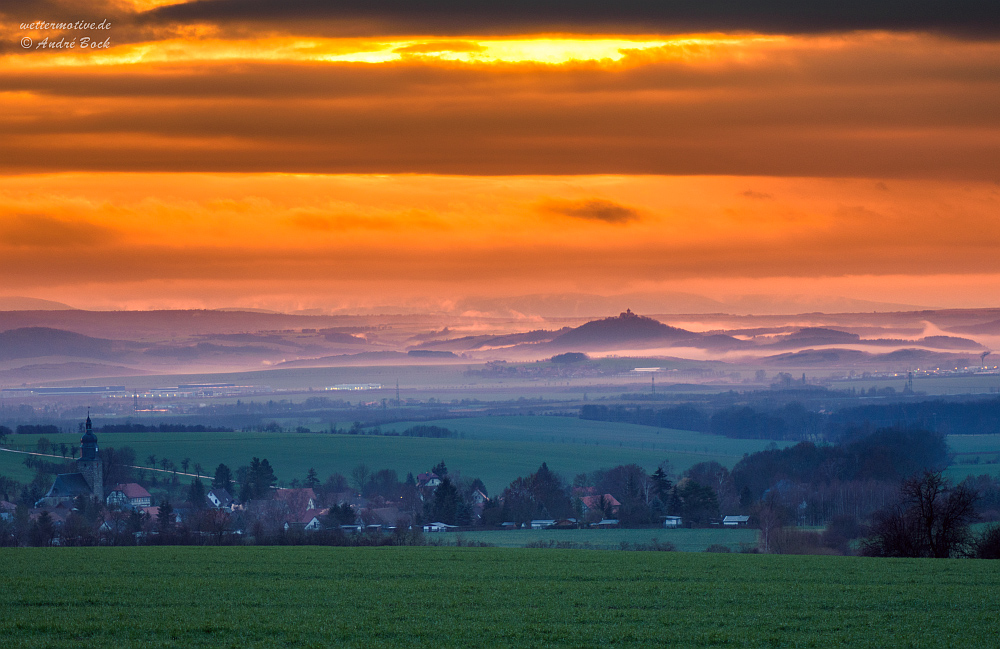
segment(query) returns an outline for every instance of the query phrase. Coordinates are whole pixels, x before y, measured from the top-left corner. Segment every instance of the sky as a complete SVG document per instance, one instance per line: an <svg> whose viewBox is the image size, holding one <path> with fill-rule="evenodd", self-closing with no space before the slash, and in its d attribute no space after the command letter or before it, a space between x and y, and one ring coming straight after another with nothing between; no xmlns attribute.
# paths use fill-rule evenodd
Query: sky
<svg viewBox="0 0 1000 649"><path fill-rule="evenodd" d="M663 293L686 292L725 300L752 294L842 298L931 307L998 306L1000 300L1000 6L993 2L850 2L827 6L788 0L565 2L239 0L46 2L15 0L0 5L0 291L102 309L243 307L340 311L392 304L455 312L473 296Z"/></svg>

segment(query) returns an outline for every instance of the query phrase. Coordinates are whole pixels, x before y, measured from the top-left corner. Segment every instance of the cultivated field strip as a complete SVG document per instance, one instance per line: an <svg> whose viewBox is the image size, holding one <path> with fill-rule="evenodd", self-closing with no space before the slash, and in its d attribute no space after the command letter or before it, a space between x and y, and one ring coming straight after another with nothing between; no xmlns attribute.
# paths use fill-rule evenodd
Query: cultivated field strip
<svg viewBox="0 0 1000 649"><path fill-rule="evenodd" d="M699 647L995 647L1000 629L995 607L1000 590L1000 562L965 560L896 560L824 557L426 547L410 548L243 547L239 548L143 547L0 550L0 634L5 648L204 647L359 647L420 646L451 647L644 647L665 645Z"/></svg>

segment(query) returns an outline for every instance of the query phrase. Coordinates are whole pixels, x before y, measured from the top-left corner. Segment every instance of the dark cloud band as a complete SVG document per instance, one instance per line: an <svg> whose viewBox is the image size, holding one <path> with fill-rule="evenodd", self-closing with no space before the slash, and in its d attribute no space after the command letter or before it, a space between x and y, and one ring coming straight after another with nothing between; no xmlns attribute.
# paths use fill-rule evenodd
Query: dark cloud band
<svg viewBox="0 0 1000 649"><path fill-rule="evenodd" d="M844 0L837 2L806 2L802 0L517 0L334 0L202 0L155 9L145 14L145 19L156 22L276 22L323 21L317 29L338 31L346 35L407 34L498 34L552 32L598 33L671 33L712 31L748 31L766 33L814 33L863 30L928 31L987 37L1000 34L1000 4L994 0Z"/></svg>

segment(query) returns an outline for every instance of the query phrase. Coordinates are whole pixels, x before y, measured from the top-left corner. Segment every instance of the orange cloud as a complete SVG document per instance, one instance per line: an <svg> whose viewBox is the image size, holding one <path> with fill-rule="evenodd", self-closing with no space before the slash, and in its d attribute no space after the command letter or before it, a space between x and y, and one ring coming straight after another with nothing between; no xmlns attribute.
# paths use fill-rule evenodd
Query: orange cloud
<svg viewBox="0 0 1000 649"><path fill-rule="evenodd" d="M425 54L447 52L473 52L480 53L486 51L486 47L478 43L470 41L438 41L411 44L394 48L392 51L401 54Z"/></svg>
<svg viewBox="0 0 1000 649"><path fill-rule="evenodd" d="M421 57L419 61L375 64L284 61L278 49L274 61L194 59L175 62L39 67L20 63L30 57L0 59L0 79L6 110L0 116L0 169L10 173L80 170L207 171L317 173L570 174L696 174L961 178L986 181L996 177L1000 131L998 121L1000 44L952 41L927 36L865 34L848 36L690 44L627 52L619 62L525 63L476 64ZM695 55L677 59L680 49Z"/></svg>
<svg viewBox="0 0 1000 649"><path fill-rule="evenodd" d="M572 201L556 199L545 199L539 205L540 210L545 213L557 214L574 218L596 221L600 221L611 224L625 224L640 219L639 210L607 200L592 198Z"/></svg>
<svg viewBox="0 0 1000 649"><path fill-rule="evenodd" d="M81 221L65 221L42 215L30 214L16 214L0 221L0 244L16 248L78 248L101 246L117 238L117 234L113 229Z"/></svg>
<svg viewBox="0 0 1000 649"><path fill-rule="evenodd" d="M431 282L460 291L487 293L530 284L539 292L557 287L605 287L712 278L818 277L850 275L1000 273L1000 263L991 252L1000 246L1000 227L992 217L1000 203L1000 191L993 183L708 177L620 176L481 177L433 176L337 176L266 174L58 174L0 178L0 269L9 286L54 286L70 280L79 284L167 281L206 282L274 281L292 293L304 281L378 281L389 292L414 282ZM749 201L742 195L748 185L774 198ZM67 248L84 251L100 247L83 265ZM559 217L539 219L539 208Z"/></svg>

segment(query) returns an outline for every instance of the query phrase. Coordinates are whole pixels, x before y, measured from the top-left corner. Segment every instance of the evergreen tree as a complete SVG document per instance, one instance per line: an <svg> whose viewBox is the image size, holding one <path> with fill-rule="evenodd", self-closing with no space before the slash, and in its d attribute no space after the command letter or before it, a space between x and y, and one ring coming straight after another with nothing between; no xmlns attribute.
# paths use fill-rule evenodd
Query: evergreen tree
<svg viewBox="0 0 1000 649"><path fill-rule="evenodd" d="M327 527L336 527L342 525L350 525L354 523L356 518L356 514L352 506L346 502L341 504L330 507L325 523Z"/></svg>
<svg viewBox="0 0 1000 649"><path fill-rule="evenodd" d="M663 468L659 467L651 476L652 485L654 494L659 500L665 504L668 502L672 487L672 483Z"/></svg>
<svg viewBox="0 0 1000 649"><path fill-rule="evenodd" d="M188 500L192 504L194 508L199 510L205 508L206 504L206 491L203 482L197 477L190 485L187 496Z"/></svg>
<svg viewBox="0 0 1000 649"><path fill-rule="evenodd" d="M231 488L233 480L231 471L227 465L220 463L215 472L215 476L212 482L212 487L229 491Z"/></svg>
<svg viewBox="0 0 1000 649"><path fill-rule="evenodd" d="M690 479L684 479L674 490L672 508L672 512L681 516L685 522L690 522L698 524L707 524L711 519L719 516L719 507L716 491L708 486L702 485Z"/></svg>
<svg viewBox="0 0 1000 649"><path fill-rule="evenodd" d="M32 545L38 547L51 545L53 539L55 535L54 526L51 516L47 511L42 511L38 518L32 525L30 534Z"/></svg>
<svg viewBox="0 0 1000 649"><path fill-rule="evenodd" d="M245 501L255 499L270 499L272 495L272 487L277 481L274 471L266 458L262 460L254 456L247 472L246 481L241 488L241 499Z"/></svg>
<svg viewBox="0 0 1000 649"><path fill-rule="evenodd" d="M320 484L316 470L314 468L310 468L307 473L306 477L305 482L306 487L314 489Z"/></svg>
<svg viewBox="0 0 1000 649"><path fill-rule="evenodd" d="M563 518L571 516L573 512L572 503L560 478L548 469L547 465L544 461L537 472L529 477L530 490L535 501L541 506L543 515L553 518Z"/></svg>
<svg viewBox="0 0 1000 649"><path fill-rule="evenodd" d="M455 486L447 476L435 490L432 499L425 504L425 516L429 522L440 522L451 525L458 525L463 517L462 509L465 504ZM465 518L470 518L466 513Z"/></svg>
<svg viewBox="0 0 1000 649"><path fill-rule="evenodd" d="M163 500L159 506L157 517L157 524L161 532L165 534L168 534L173 531L175 523L174 518L174 509L168 500Z"/></svg>

